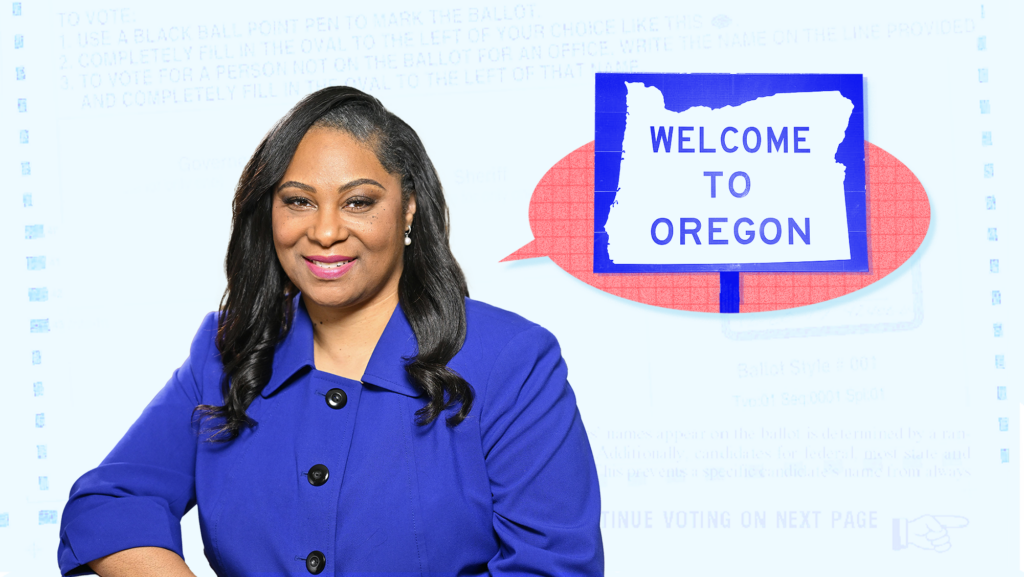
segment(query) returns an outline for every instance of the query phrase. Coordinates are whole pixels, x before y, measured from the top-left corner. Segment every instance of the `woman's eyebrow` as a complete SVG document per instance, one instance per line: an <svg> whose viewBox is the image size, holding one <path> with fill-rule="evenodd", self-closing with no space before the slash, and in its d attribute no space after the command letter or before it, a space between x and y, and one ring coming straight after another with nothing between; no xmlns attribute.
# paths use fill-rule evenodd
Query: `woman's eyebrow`
<svg viewBox="0 0 1024 577"><path fill-rule="evenodd" d="M339 187L338 192L341 193L352 188L366 184L373 185L386 190L385 187L375 180L367 178L361 178L349 182ZM313 193L317 190L313 187L297 181L286 181L276 188L278 192L286 188L292 187Z"/></svg>
<svg viewBox="0 0 1024 577"><path fill-rule="evenodd" d="M372 179L366 178L360 178L362 179L357 179L343 185L338 189L339 193L345 192L345 191L355 187L367 184L374 185L386 191L385 187L378 182Z"/></svg>
<svg viewBox="0 0 1024 577"><path fill-rule="evenodd" d="M292 187L300 189L309 192L314 193L317 191L314 187L295 181L288 181L283 183L278 187L277 186L277 191L280 191L286 188Z"/></svg>

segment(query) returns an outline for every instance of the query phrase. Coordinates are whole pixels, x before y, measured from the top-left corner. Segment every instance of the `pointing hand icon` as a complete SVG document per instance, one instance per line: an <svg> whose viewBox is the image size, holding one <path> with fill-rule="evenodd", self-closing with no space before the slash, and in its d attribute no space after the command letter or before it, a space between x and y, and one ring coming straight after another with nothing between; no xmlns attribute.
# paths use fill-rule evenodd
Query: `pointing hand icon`
<svg viewBox="0 0 1024 577"><path fill-rule="evenodd" d="M967 526L969 521L966 517L949 515L924 515L908 522L903 519L893 519L893 549L898 550L913 545L919 548L939 552L945 552L951 548L950 536L947 529L962 528Z"/></svg>

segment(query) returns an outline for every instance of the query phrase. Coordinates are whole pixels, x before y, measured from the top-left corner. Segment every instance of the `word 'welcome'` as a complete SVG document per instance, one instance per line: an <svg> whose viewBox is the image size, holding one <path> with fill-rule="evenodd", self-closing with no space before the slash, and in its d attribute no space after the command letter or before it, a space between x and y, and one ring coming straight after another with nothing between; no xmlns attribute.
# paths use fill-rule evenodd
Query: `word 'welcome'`
<svg viewBox="0 0 1024 577"><path fill-rule="evenodd" d="M677 135L677 143L676 152L681 153L716 153L718 149L705 144L705 127L683 126L675 127L655 126L651 125L650 130L653 152L672 152L673 132ZM757 127L746 127L739 137L740 132L736 127L728 126L722 129L718 141L722 150L727 153L736 153L741 147L748 153L756 153L762 148L762 133ZM776 152L789 153L789 127L783 127L777 131L770 126L766 127L766 153ZM804 132L809 132L809 126L799 126L792 129L793 153L811 153L810 148L800 146L807 141ZM691 144L696 137L696 146ZM711 146L715 144L714 140L710 142Z"/></svg>

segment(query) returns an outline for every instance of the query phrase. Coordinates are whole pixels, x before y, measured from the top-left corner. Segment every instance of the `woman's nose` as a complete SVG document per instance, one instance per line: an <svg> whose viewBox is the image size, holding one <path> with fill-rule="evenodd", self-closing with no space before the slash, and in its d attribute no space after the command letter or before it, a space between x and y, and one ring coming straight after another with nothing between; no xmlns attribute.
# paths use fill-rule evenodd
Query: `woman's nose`
<svg viewBox="0 0 1024 577"><path fill-rule="evenodd" d="M338 242L345 240L348 235L348 229L337 207L333 206L327 206L318 209L312 227L307 233L311 240L326 248Z"/></svg>

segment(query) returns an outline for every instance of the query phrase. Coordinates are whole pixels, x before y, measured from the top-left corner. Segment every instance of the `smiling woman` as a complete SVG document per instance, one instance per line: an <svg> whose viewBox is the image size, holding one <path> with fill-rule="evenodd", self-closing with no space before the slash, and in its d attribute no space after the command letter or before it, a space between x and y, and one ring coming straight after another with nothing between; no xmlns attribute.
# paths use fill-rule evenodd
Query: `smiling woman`
<svg viewBox="0 0 1024 577"><path fill-rule="evenodd" d="M65 576L95 570L100 576L191 575L181 556L180 517L197 504L207 559L218 575L368 574L419 575L602 575L599 492L594 461L557 342L548 331L514 314L470 299L464 277L449 247L447 207L438 177L416 132L370 96L349 87L331 87L308 96L268 133L243 171L234 199L232 232L226 259L228 285L220 309L202 322L187 359L106 459L75 483L62 518L59 564Z"/></svg>
<svg viewBox="0 0 1024 577"><path fill-rule="evenodd" d="M307 312L322 331L338 325L339 316L350 316L354 306L366 310L362 315L390 316L397 303L405 249L403 230L410 230L416 208L415 194L403 195L400 179L383 168L373 151L342 130L315 126L302 139L274 195L272 223L276 254L287 276L303 295ZM378 335L363 335L347 327L335 337L336 347L314 346L316 365L329 372L358 380L364 370ZM384 316L373 323L382 329L387 320ZM346 275L344 282L334 282ZM317 345L328 339L317 339Z"/></svg>

